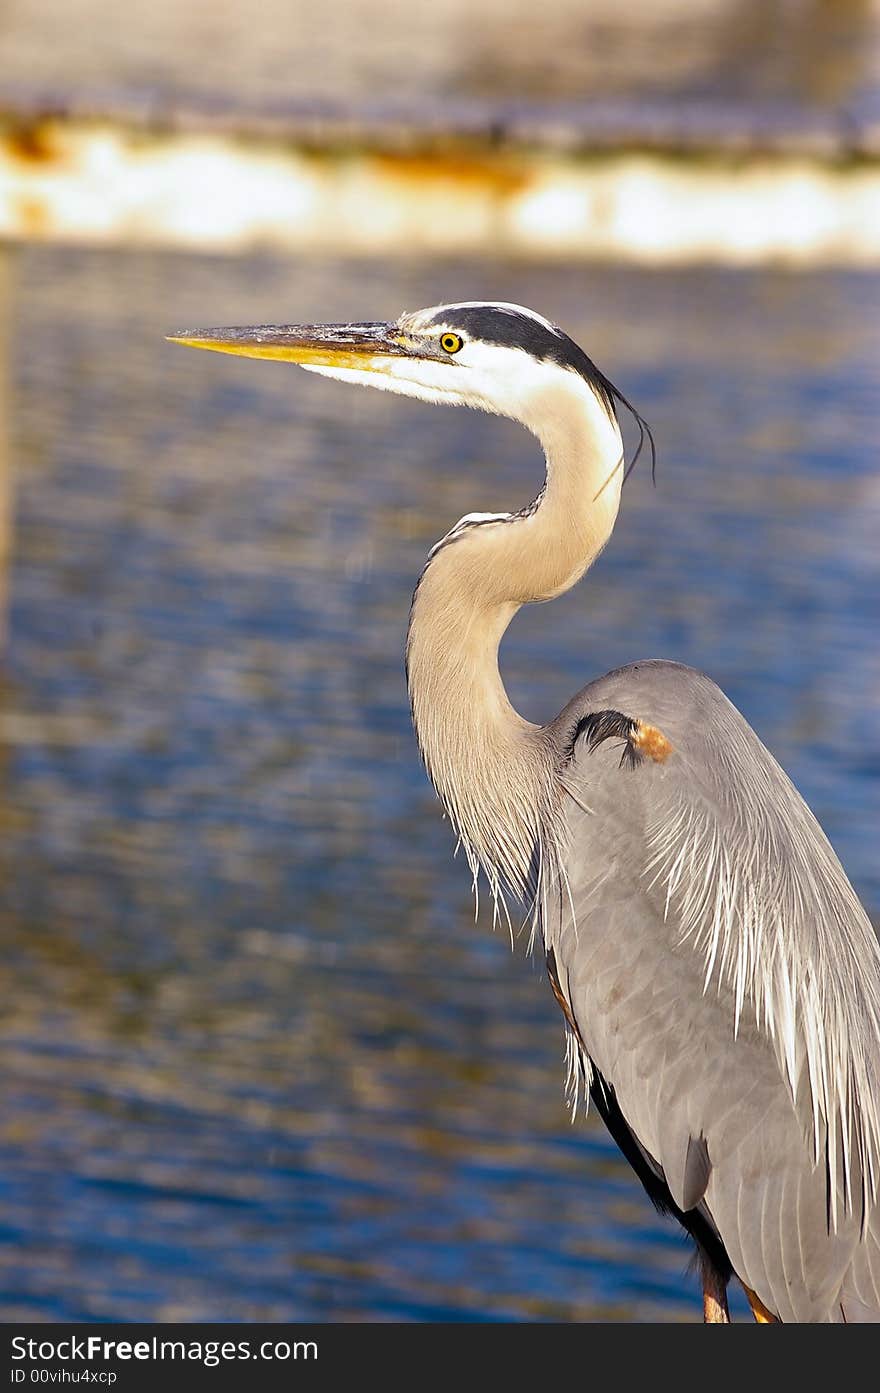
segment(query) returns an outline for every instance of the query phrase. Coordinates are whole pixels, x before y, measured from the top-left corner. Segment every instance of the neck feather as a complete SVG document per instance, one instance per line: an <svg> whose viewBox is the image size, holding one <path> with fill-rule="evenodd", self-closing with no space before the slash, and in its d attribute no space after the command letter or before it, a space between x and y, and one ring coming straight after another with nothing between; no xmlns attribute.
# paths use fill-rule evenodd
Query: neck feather
<svg viewBox="0 0 880 1393"><path fill-rule="evenodd" d="M423 573L413 598L407 646L407 672L414 724L427 771L462 842L475 878L480 867L485 871L497 906L506 888L522 899L537 889L536 879L554 858L558 775L554 751L544 729L520 717L509 701L498 666L498 645L521 604L550 599L565 592L583 575L610 537L619 504L622 470L622 444L617 424L583 380L569 373L572 380L547 393L539 404L540 425L524 420L543 441L547 466L546 486L537 507L511 519L470 526L437 550Z"/></svg>

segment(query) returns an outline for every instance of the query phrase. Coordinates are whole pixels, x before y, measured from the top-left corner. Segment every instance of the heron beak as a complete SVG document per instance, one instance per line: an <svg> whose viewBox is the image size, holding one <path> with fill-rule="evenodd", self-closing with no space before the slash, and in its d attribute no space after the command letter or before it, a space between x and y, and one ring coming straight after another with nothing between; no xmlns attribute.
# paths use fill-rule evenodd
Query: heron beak
<svg viewBox="0 0 880 1393"><path fill-rule="evenodd" d="M396 325L381 323L354 324L261 326L186 330L167 336L169 341L200 349L255 358L292 362L307 366L336 368L379 369L383 360L402 357L417 358L432 356Z"/></svg>

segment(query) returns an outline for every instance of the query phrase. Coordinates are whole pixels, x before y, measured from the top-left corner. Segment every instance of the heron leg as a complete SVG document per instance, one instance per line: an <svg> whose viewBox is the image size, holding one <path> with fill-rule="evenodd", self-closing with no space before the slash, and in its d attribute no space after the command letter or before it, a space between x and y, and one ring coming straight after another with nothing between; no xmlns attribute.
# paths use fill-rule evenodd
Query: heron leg
<svg viewBox="0 0 880 1393"><path fill-rule="evenodd" d="M780 1323L778 1318L771 1313L764 1305L755 1292L743 1284L744 1290L750 1305L754 1318L757 1323Z"/></svg>
<svg viewBox="0 0 880 1393"><path fill-rule="evenodd" d="M705 1263L702 1274L704 1323L730 1323L730 1319L726 1292L727 1284L714 1269Z"/></svg>

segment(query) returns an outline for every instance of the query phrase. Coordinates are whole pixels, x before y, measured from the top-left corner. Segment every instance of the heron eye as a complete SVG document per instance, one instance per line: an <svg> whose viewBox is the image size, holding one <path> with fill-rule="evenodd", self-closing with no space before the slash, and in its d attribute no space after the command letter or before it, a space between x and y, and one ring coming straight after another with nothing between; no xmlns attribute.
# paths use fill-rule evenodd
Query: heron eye
<svg viewBox="0 0 880 1393"><path fill-rule="evenodd" d="M441 346L448 354L455 354L463 347L463 339L458 335L451 332L447 332L442 335L440 339Z"/></svg>

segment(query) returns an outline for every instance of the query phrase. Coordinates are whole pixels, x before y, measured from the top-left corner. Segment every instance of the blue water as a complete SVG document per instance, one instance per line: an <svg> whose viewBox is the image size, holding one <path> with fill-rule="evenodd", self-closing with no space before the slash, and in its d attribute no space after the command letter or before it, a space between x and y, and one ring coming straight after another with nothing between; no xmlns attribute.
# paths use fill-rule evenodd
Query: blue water
<svg viewBox="0 0 880 1393"><path fill-rule="evenodd" d="M651 420L660 448L656 491L645 468L631 477L614 540L586 582L562 600L517 618L502 655L513 699L532 719L547 719L586 680L631 658L666 655L704 668L728 691L810 800L873 916L880 917L880 673L879 280L871 275L623 271L410 261L394 266L40 250L21 254L11 318L12 436L17 492L8 664L0 701L3 987L0 1067L8 1088L0 1118L0 1311L5 1319L698 1319L699 1299L683 1239L654 1214L594 1117L571 1126L563 1104L561 1022L541 972L473 913L467 876L420 767L409 724L401 657L410 591L429 547L463 512L521 506L540 482L535 445L511 424L347 389L279 366L190 354L162 342L178 324L387 317L440 299L486 296L523 301L561 321Z"/></svg>

